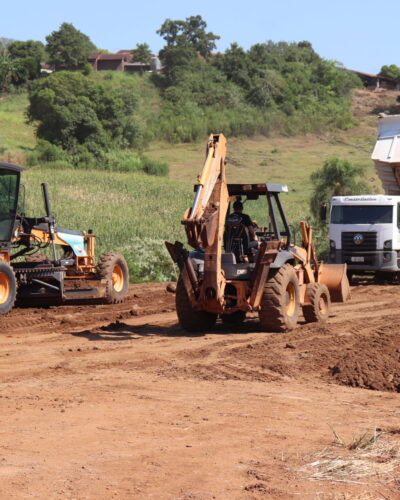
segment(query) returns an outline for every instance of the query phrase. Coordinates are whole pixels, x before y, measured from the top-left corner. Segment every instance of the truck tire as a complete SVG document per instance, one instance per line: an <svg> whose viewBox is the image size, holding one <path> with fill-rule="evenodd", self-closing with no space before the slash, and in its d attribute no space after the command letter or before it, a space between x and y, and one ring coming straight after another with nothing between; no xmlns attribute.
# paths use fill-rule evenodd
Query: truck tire
<svg viewBox="0 0 400 500"><path fill-rule="evenodd" d="M179 322L183 329L189 332L202 332L210 330L216 324L217 314L212 313L205 311L194 310L186 291L182 277L178 279L176 290L176 310Z"/></svg>
<svg viewBox="0 0 400 500"><path fill-rule="evenodd" d="M106 280L106 289L104 301L109 304L114 304L123 302L127 294L129 285L129 270L125 259L121 254L114 252L108 252L101 255L98 261L97 268L97 275L98 279Z"/></svg>
<svg viewBox="0 0 400 500"><path fill-rule="evenodd" d="M294 269L290 264L286 263L281 268L274 270L267 280L261 302L261 306L259 312L259 317L262 329L265 331L278 332L284 332L293 329L297 324L300 308L300 293L298 281L296 273Z"/></svg>
<svg viewBox="0 0 400 500"><path fill-rule="evenodd" d="M305 304L302 309L306 322L319 322L323 323L327 321L329 314L331 301L329 291L326 285L321 283L309 283L306 287L306 293L309 303Z"/></svg>
<svg viewBox="0 0 400 500"><path fill-rule="evenodd" d="M12 268L8 263L3 260L0 260L0 314L5 314L9 312L13 307L16 299L17 285L15 276L14 272Z"/></svg>

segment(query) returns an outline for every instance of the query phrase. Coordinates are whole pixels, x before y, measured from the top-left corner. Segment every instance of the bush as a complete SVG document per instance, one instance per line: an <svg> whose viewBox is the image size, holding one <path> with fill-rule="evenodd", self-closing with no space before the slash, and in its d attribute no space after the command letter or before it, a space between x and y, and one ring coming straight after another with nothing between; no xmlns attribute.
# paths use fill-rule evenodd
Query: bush
<svg viewBox="0 0 400 500"><path fill-rule="evenodd" d="M96 168L110 171L127 172L143 172L150 175L161 176L167 176L169 172L169 168L167 164L138 155L136 153L125 151L111 151L113 152L106 153L97 166Z"/></svg>
<svg viewBox="0 0 400 500"><path fill-rule="evenodd" d="M60 147L43 140L39 140L36 147L27 157L27 162L28 166L37 165L41 163L46 163L63 162L71 166L71 160L67 153Z"/></svg>
<svg viewBox="0 0 400 500"><path fill-rule="evenodd" d="M165 247L163 240L159 239L147 238L131 237L122 249L122 251L127 260L130 273L130 282L137 283L148 281L156 282L173 281L177 281L177 271Z"/></svg>
<svg viewBox="0 0 400 500"><path fill-rule="evenodd" d="M158 161L156 160L152 160L146 157L141 157L141 170L146 173L150 175L161 176L167 176L169 172L169 167L167 163Z"/></svg>
<svg viewBox="0 0 400 500"><path fill-rule="evenodd" d="M143 172L149 175L160 176L164 177L168 176L169 168L167 163L140 156L136 152L115 150L99 154L97 158L84 147L78 147L72 157L65 152L62 148L51 144L46 141L39 141L38 145L35 150L28 155L27 160L28 167L40 164L46 164L52 167L61 169L74 167L81 169L91 169L112 171L119 172Z"/></svg>

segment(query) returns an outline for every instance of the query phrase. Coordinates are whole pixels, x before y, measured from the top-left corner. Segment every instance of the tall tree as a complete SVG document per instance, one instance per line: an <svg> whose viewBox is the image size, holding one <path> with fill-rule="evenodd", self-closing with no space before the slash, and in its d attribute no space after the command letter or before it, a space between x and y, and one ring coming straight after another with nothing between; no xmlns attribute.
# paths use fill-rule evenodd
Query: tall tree
<svg viewBox="0 0 400 500"><path fill-rule="evenodd" d="M206 59L211 55L212 50L216 48L215 40L218 40L220 37L206 30L207 25L200 15L187 17L185 21L167 19L157 32L167 43L167 48L188 46L191 47L194 52L197 52Z"/></svg>
<svg viewBox="0 0 400 500"><path fill-rule="evenodd" d="M160 57L166 69L166 73L170 83L174 83L177 79L180 68L187 66L190 62L197 57L197 54L201 55L204 59L208 60L212 51L216 46L215 41L221 37L206 31L207 24L200 15L187 17L185 21L167 19L157 32L167 43L160 52Z"/></svg>
<svg viewBox="0 0 400 500"><path fill-rule="evenodd" d="M78 30L71 23L63 23L58 31L54 31L46 37L47 44L46 49L49 55L49 59L50 63L54 64L57 69L73 70L82 69L87 62L90 52L96 49L95 45L91 41L89 37Z"/></svg>
<svg viewBox="0 0 400 500"><path fill-rule="evenodd" d="M8 91L11 83L13 79L18 77L20 70L20 66L17 60L13 60L10 55L7 49L3 47L0 47L0 94L4 91Z"/></svg>
<svg viewBox="0 0 400 500"><path fill-rule="evenodd" d="M140 62L144 64L150 64L151 60L151 51L149 45L146 43L138 44L140 43L136 44L136 48L131 51L131 53L135 62Z"/></svg>
<svg viewBox="0 0 400 500"><path fill-rule="evenodd" d="M394 79L398 82L400 82L400 67L394 64L390 64L392 65L386 65L382 66L382 67L379 74L383 76L389 77Z"/></svg>
<svg viewBox="0 0 400 500"><path fill-rule="evenodd" d="M16 84L24 83L30 80L34 80L40 76L40 63L47 61L47 55L43 43L39 41L27 40L29 41L15 41L9 44L7 48L10 56L19 66L20 70L17 78L14 80Z"/></svg>

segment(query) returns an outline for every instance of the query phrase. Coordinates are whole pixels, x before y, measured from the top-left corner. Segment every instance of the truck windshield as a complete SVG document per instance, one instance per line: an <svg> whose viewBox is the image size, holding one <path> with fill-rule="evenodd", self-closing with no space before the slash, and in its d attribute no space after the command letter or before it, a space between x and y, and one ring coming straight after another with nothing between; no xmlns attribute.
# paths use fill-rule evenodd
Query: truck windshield
<svg viewBox="0 0 400 500"><path fill-rule="evenodd" d="M393 206L388 205L386 206L364 206L356 205L346 206L333 206L331 214L331 224L365 224L388 223L393 223Z"/></svg>

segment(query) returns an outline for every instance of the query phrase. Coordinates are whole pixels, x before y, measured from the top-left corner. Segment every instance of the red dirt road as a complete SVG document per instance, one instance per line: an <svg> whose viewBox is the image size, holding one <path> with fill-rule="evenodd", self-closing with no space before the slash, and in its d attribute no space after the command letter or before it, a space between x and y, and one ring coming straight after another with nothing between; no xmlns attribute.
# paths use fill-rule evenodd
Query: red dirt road
<svg viewBox="0 0 400 500"><path fill-rule="evenodd" d="M74 305L44 308L19 308L0 320L0 499L12 499L260 499L400 499L400 286L353 286L351 302L334 307L328 325L302 325L288 334L257 333L257 318L250 318L236 332L218 325L215 332L202 335L187 335L179 329L174 311L174 296L165 292L165 284L132 285L130 299L122 306ZM364 434L377 437L376 443L365 449L350 450L345 445Z"/></svg>

